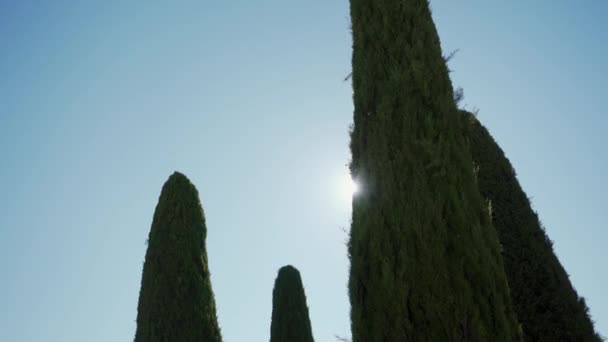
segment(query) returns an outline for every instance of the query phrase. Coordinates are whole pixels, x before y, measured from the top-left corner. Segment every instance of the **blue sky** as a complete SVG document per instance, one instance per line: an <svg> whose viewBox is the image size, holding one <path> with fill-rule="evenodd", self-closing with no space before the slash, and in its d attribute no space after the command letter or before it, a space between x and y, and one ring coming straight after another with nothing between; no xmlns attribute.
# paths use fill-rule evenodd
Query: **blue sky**
<svg viewBox="0 0 608 342"><path fill-rule="evenodd" d="M127 341L133 338L145 243L162 184L175 169L185 173L199 189L208 224L207 246L220 323L225 341L263 341L269 339L272 287L278 268L291 263L302 271L316 341L332 341L334 334L349 336L348 271L344 229L349 227L350 201L343 191L349 157L347 129L352 120L352 89L343 79L350 71L351 42L347 1L317 1L299 2L265 0L215 3L210 1L136 2L0 1L0 190L0 267L3 271L0 293L0 341ZM608 335L608 280L602 262L608 260L605 200L608 159L605 134L608 123L604 79L607 74L605 40L607 3L599 0L580 4L518 1L500 5L479 0L459 4L444 0L431 2L444 51L461 50L450 63L454 85L464 87L466 108L479 108L479 117L506 151L555 245L555 249L579 293L586 297L599 332Z"/></svg>

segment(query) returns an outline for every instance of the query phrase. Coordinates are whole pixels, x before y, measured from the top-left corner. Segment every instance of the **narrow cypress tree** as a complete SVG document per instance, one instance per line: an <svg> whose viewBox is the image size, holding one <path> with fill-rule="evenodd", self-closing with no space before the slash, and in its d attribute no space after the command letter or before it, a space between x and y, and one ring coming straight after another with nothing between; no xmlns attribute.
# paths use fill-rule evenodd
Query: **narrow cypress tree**
<svg viewBox="0 0 608 342"><path fill-rule="evenodd" d="M463 118L468 121L467 132L470 142L470 148L477 171L478 184L481 194L491 203L493 221L503 248L503 259L516 313L521 323L526 341L602 341L594 331L593 323L588 314L588 309L573 287L566 272L553 251L552 244L531 206L528 198L518 182L514 169L502 150L489 133L471 113L463 112Z"/></svg>
<svg viewBox="0 0 608 342"><path fill-rule="evenodd" d="M164 185L156 208L149 236L143 271L137 318L136 342L176 341L221 342L220 330L217 322L215 302L211 286L205 245L206 231L204 215L196 188L182 173L174 172Z"/></svg>
<svg viewBox="0 0 608 342"><path fill-rule="evenodd" d="M462 123L452 95L453 90L427 0L350 0L353 41L354 128L351 134L351 173L363 189L353 200L351 234L348 247L351 264L349 288L353 342L390 341L514 341L520 339L519 329L512 307L496 234L474 179L471 157L464 139Z"/></svg>
<svg viewBox="0 0 608 342"><path fill-rule="evenodd" d="M300 274L298 270L292 266L288 265L281 268L275 281L273 292L273 304L270 342L314 342L313 338L310 319L303 286Z"/></svg>

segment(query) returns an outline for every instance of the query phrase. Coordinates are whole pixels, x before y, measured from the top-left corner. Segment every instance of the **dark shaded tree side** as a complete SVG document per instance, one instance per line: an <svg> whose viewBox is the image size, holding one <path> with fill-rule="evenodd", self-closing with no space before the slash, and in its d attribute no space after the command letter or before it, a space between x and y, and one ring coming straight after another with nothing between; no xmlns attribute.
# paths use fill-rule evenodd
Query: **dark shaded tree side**
<svg viewBox="0 0 608 342"><path fill-rule="evenodd" d="M350 0L353 46L354 127L351 133L351 172L363 190L354 198L349 253L351 264L349 288L353 342L396 341L515 341L520 339L520 333L511 302L497 237L474 178L471 158L463 134L464 127L453 98L453 90L427 0Z"/></svg>
<svg viewBox="0 0 608 342"><path fill-rule="evenodd" d="M287 265L280 269L276 278L273 291L273 304L270 342L314 342L308 308L302 280L299 271L291 265Z"/></svg>
<svg viewBox="0 0 608 342"><path fill-rule="evenodd" d="M462 112L463 117L467 122L467 133L470 140L470 148L477 171L478 184L482 196L488 200L491 206L493 221L503 248L503 259L515 310L522 327L526 341L602 341L595 332L584 299L579 297L553 250L552 244L517 179L516 174L509 160L490 134L471 113Z"/></svg>
<svg viewBox="0 0 608 342"><path fill-rule="evenodd" d="M156 207L148 241L148 247L145 258L138 308L136 337L136 342L177 341L218 342L222 339L217 321L215 301L211 286L205 245L206 229L204 215L196 188L183 174L175 172L164 184Z"/></svg>

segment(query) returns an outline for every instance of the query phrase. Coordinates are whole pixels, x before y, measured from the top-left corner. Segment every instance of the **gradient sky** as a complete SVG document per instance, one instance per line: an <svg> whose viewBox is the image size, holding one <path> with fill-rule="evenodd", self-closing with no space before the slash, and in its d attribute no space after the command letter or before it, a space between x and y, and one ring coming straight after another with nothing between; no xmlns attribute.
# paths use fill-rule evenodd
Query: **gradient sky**
<svg viewBox="0 0 608 342"><path fill-rule="evenodd" d="M185 173L199 189L208 224L207 250L224 341L267 341L269 337L272 287L278 268L289 263L301 269L315 337L318 342L334 341L333 335L349 336L348 263L345 244L350 215L350 202L343 190L349 161L348 128L352 120L352 88L344 79L350 72L351 42L347 1L316 0L303 2L274 0L217 2L207 1L0 1L0 270L0 341L129 341L133 338L142 267L153 212L163 183L175 169ZM608 75L606 42L608 1L512 1L507 4L477 0L463 3L431 1L444 52L461 49L450 63L454 85L464 87L467 109L479 108L479 117L509 156L578 292L586 298L599 332L608 335L608 278L604 265L608 258L605 199L608 161L605 132L608 127L605 79Z"/></svg>

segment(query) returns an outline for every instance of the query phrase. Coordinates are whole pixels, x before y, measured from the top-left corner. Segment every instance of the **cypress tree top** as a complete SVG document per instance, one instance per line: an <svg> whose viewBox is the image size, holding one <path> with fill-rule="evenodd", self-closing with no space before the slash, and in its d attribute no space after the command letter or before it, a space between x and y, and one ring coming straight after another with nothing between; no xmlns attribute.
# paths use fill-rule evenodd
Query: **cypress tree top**
<svg viewBox="0 0 608 342"><path fill-rule="evenodd" d="M462 111L463 118L468 121L467 132L470 142L470 148L477 170L477 176L480 192L491 204L493 221L503 248L504 264L516 313L521 323L526 341L602 341L594 330L593 323L588 314L588 310L583 299L579 297L562 265L553 251L552 244L517 179L514 169L502 150L484 126L470 113Z"/></svg>
<svg viewBox="0 0 608 342"><path fill-rule="evenodd" d="M300 274L298 270L292 266L288 265L281 268L278 273L273 290L273 304L270 342L313 342L311 324L303 286Z"/></svg>
<svg viewBox="0 0 608 342"><path fill-rule="evenodd" d="M217 342L221 341L220 329L217 323L215 301L211 286L205 245L206 233L205 219L196 188L183 174L176 172L169 177L164 185L156 208L149 236L143 271L141 288L138 307L137 326L135 342L178 341Z"/></svg>
<svg viewBox="0 0 608 342"><path fill-rule="evenodd" d="M349 244L351 267L349 283L353 342L389 341L514 341L519 339L519 329L512 307L497 236L475 182L471 157L464 139L463 126L453 96L453 90L427 0L350 0L351 19L353 40L352 77L354 96L354 126L351 136L351 174L365 189L353 198L352 221Z"/></svg>

